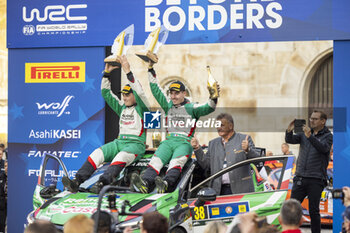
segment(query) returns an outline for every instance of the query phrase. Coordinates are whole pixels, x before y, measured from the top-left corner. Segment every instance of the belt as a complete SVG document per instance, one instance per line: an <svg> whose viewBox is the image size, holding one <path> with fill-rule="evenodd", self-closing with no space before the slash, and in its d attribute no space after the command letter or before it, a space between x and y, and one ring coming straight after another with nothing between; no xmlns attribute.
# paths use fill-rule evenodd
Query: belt
<svg viewBox="0 0 350 233"><path fill-rule="evenodd" d="M174 137L183 139L189 142L190 142L191 138L192 137L188 137L184 135L175 133L169 133L165 136L168 138L169 137Z"/></svg>

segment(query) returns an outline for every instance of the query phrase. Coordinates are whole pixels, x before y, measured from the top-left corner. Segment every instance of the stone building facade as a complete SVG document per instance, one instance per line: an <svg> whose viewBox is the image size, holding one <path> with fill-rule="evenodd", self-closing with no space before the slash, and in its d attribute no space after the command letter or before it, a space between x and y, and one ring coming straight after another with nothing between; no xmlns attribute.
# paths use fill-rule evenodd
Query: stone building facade
<svg viewBox="0 0 350 233"><path fill-rule="evenodd" d="M7 85L7 78L8 74L7 70L8 64L7 66L8 52L6 46L6 0L1 0L0 3L0 143L7 143L7 127L8 129L7 122L7 98L8 94Z"/></svg>
<svg viewBox="0 0 350 233"><path fill-rule="evenodd" d="M209 96L206 85L208 76L206 66L210 66L213 77L218 81L221 87L221 96L219 100L217 111L210 116L214 117L220 112L230 112L234 118L236 131L249 133L257 146L270 150L275 154L281 154L281 145L284 141L284 131L291 120L298 118L308 119L308 95L311 79L318 65L326 57L332 56L332 41L310 41L306 42L283 42L249 43L202 44L180 45L166 45L160 48L158 55L160 61L154 66L160 81L163 87L173 80L179 79L187 86L192 100L196 102L205 102ZM146 91L152 106L159 107L150 92L146 70L148 66L133 54L142 49L142 46L134 46L128 52L128 57L134 73L141 81ZM207 144L209 140L218 135L212 128L211 132L197 132L201 144ZM291 145L291 149L296 155L299 147ZM147 144L151 144L151 135L149 135Z"/></svg>

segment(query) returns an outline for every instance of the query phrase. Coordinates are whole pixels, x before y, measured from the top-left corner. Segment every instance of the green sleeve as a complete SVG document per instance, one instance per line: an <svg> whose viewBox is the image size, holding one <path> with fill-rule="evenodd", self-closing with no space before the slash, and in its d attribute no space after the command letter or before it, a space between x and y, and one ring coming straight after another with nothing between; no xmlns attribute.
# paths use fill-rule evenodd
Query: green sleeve
<svg viewBox="0 0 350 233"><path fill-rule="evenodd" d="M108 78L104 77L103 76L101 83L101 92L104 99L109 106L119 115L120 115L124 105L123 101L122 101L112 92L111 88L111 84Z"/></svg>
<svg viewBox="0 0 350 233"><path fill-rule="evenodd" d="M214 101L210 99L209 99L207 103L201 104L196 104L198 103L193 104L193 115L198 119L202 116L203 116L207 115L215 111L216 105Z"/></svg>
<svg viewBox="0 0 350 233"><path fill-rule="evenodd" d="M139 110L139 114L143 120L143 113L149 111L150 111L149 106L146 104L145 103L140 97L137 93L136 91L133 91L137 105L138 106L137 109Z"/></svg>
<svg viewBox="0 0 350 233"><path fill-rule="evenodd" d="M133 89L133 93L135 97L135 98L138 108L141 112L138 113L142 115L141 118L143 118L143 112L148 111L149 111L150 107L149 107L150 105L143 89L142 86L137 78L135 78L132 72L130 72L127 74L127 78L132 89Z"/></svg>
<svg viewBox="0 0 350 233"><path fill-rule="evenodd" d="M160 86L158 81L156 77L155 71L152 69L150 69L148 73L149 80L150 84L150 88L153 95L157 101L158 103L164 111L166 113L168 112L170 104L170 101L166 95L164 91Z"/></svg>

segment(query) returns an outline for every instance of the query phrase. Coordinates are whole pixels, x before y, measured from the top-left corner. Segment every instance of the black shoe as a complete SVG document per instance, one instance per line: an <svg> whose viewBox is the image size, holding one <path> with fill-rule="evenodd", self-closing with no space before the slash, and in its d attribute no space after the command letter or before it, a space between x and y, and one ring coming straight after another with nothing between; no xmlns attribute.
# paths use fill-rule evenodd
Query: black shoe
<svg viewBox="0 0 350 233"><path fill-rule="evenodd" d="M72 180L70 179L66 176L65 175L62 179L62 182L64 186L65 187L71 192L76 193L79 189L79 185L80 185L78 181L75 179Z"/></svg>
<svg viewBox="0 0 350 233"><path fill-rule="evenodd" d="M157 176L155 179L155 183L157 191L157 193L165 193L167 191L168 185L167 181L164 181L161 177Z"/></svg>
<svg viewBox="0 0 350 233"><path fill-rule="evenodd" d="M133 173L131 177L131 181L130 188L132 191L139 191L143 193L148 193L148 186L147 182L142 179L139 174L135 173Z"/></svg>
<svg viewBox="0 0 350 233"><path fill-rule="evenodd" d="M99 194L99 193L103 187L105 185L100 181L96 182L90 189L91 194L92 193Z"/></svg>

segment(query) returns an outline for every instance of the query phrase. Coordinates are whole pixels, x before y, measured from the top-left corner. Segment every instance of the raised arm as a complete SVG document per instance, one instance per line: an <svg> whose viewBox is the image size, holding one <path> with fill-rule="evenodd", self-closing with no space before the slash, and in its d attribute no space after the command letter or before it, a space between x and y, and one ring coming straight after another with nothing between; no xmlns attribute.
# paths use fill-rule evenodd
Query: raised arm
<svg viewBox="0 0 350 233"><path fill-rule="evenodd" d="M125 55L121 56L118 58L120 59L123 71L126 73L128 81L131 87L134 91L135 99L137 103L141 108L144 111L149 111L150 107L150 105L143 89L141 84L137 78L135 78L135 77L131 71L129 62L128 61Z"/></svg>
<svg viewBox="0 0 350 233"><path fill-rule="evenodd" d="M198 119L199 117L207 115L215 111L216 105L216 101L209 99L206 103L202 104L196 104L198 103L193 104L193 112L196 118Z"/></svg>
<svg viewBox="0 0 350 233"><path fill-rule="evenodd" d="M193 109L194 114L196 117L197 118L207 115L215 111L217 102L218 101L217 98L213 99L210 99L209 97L209 99L206 103L202 104L194 104ZM218 90L219 94L220 92L220 88L219 84L217 84Z"/></svg>
<svg viewBox="0 0 350 233"><path fill-rule="evenodd" d="M110 78L110 74L114 69L118 68L117 66L113 66L107 63L106 63L104 72L103 77L101 83L101 92L104 99L109 106L119 115L121 113L124 102L117 97L112 91L111 88L111 83L109 79Z"/></svg>
<svg viewBox="0 0 350 233"><path fill-rule="evenodd" d="M299 144L301 141L301 136L297 134L293 134L294 126L295 118L288 126L288 127L285 134L285 139L286 143L295 144Z"/></svg>
<svg viewBox="0 0 350 233"><path fill-rule="evenodd" d="M170 100L165 93L165 92L161 87L156 76L156 72L155 71L151 66L148 70L148 75L150 86L151 91L153 95L162 109L163 109L165 113L167 113L169 109L169 106Z"/></svg>

